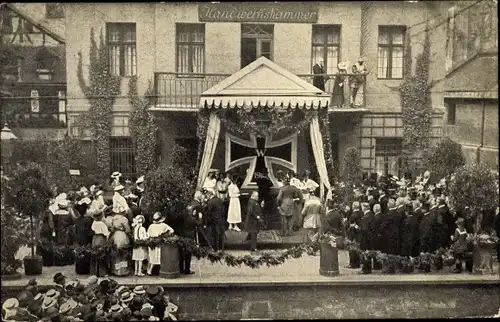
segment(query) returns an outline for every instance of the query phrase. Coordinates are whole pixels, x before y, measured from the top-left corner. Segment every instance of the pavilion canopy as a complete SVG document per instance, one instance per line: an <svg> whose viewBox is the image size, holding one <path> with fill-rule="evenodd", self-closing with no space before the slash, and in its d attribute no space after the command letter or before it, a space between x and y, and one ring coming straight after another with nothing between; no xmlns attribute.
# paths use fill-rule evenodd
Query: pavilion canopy
<svg viewBox="0 0 500 322"><path fill-rule="evenodd" d="M203 93L200 99L200 107L205 108L237 108L266 106L280 108L301 108L310 109L327 108L330 101L330 95L264 57L261 57Z"/></svg>

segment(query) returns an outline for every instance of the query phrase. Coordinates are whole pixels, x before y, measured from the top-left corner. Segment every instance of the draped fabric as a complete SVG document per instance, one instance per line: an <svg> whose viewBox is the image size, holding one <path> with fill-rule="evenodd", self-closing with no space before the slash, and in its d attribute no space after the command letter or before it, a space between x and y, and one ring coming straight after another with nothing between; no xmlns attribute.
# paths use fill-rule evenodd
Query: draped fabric
<svg viewBox="0 0 500 322"><path fill-rule="evenodd" d="M310 133L312 149L314 154L315 161L318 169L317 168L320 178L321 184L321 188L325 187L327 189L326 200L332 199L332 195L331 186L329 181L325 158L322 138L319 125L318 116L314 116L311 121L310 128ZM321 197L323 200L323 189L321 193Z"/></svg>
<svg viewBox="0 0 500 322"><path fill-rule="evenodd" d="M201 188L207 176L211 166L217 145L219 137L221 122L218 116L213 113L210 116L210 117L203 154L197 181L197 189Z"/></svg>

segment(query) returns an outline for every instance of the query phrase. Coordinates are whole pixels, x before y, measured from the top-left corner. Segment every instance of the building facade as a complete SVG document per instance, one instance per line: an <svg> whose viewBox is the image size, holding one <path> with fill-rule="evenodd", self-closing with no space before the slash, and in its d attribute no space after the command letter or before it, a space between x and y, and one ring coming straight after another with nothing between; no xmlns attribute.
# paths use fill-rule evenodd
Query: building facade
<svg viewBox="0 0 500 322"><path fill-rule="evenodd" d="M2 93L7 94L1 97L2 103L2 121L10 126L19 138L29 140L43 136L49 139L61 139L67 132L66 97L66 72L64 8L58 4L33 4L3 4L1 11L2 20L1 27L2 61Z"/></svg>
<svg viewBox="0 0 500 322"><path fill-rule="evenodd" d="M448 33L445 90L445 99L446 113L444 134L462 145L467 163L484 163L498 170L498 69L498 6L496 1L463 1L451 3L447 9L448 19Z"/></svg>
<svg viewBox="0 0 500 322"><path fill-rule="evenodd" d="M323 60L325 74L331 74L325 85L326 93L332 93L338 63L348 61L353 66L361 55L369 72L355 107L351 109L348 98L343 106L330 106L330 117L332 144L335 158L341 162L345 150L350 146L360 148L362 166L365 171L399 173L403 128L398 87L402 82L405 37L410 37L413 59L421 52L425 34L424 29L429 27L432 46L431 72L430 79L437 82L432 91L432 101L434 112L431 135L436 142L442 135L444 103L444 86L446 54L447 16L440 13L441 8L434 1L375 2L318 2L309 4L275 3L238 4L234 3L122 3L69 4L65 6L66 24L67 106L70 135L79 133L74 123L79 114L89 108L79 84L77 74L78 54L82 52L84 76L88 76L90 37L91 27L98 34L104 34L109 51L112 72L122 77L121 94L113 108L112 153L129 153L134 150L128 127L128 115L131 108L127 96L128 79L133 75L138 75L139 93L144 93L152 80L157 100L153 107L159 126L159 138L162 148L160 162L169 163L174 142L188 148L194 155L197 149L196 116L202 93L225 79L261 56L266 57L278 65L306 80L313 82L313 66ZM306 142L297 148L306 152L308 147Z"/></svg>

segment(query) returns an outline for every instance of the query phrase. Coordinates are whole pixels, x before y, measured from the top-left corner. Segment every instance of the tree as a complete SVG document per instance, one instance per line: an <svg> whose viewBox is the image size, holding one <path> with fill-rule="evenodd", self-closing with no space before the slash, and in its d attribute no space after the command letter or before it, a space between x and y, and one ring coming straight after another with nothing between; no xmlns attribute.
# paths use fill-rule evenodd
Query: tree
<svg viewBox="0 0 500 322"><path fill-rule="evenodd" d="M99 171L101 180L104 181L109 177L110 167L109 138L111 134L112 108L117 97L120 93L121 78L111 74L108 52L102 33L101 33L98 46L95 40L93 27L92 27L90 38L91 43L89 55L89 85L87 85L83 75L82 58L80 51L77 71L77 75L81 89L88 100L90 104L89 110L80 115L78 124L81 135L89 135L95 148L97 164Z"/></svg>
<svg viewBox="0 0 500 322"><path fill-rule="evenodd" d="M354 185L358 185L361 183L363 174L362 172L360 154L357 148L351 147L346 150L343 160L341 176L340 181L344 182L346 186L352 187Z"/></svg>
<svg viewBox="0 0 500 322"><path fill-rule="evenodd" d="M16 146L11 157L11 163L15 163L26 164L32 162L39 164L42 168L49 184L70 189L76 189L78 184L89 186L95 183L99 177L99 171L97 167L96 157L93 151L84 145L82 140L75 138L66 137L62 140L52 141L41 137L31 141L22 141L16 142ZM81 177L71 177L69 173L69 169L78 169L81 173Z"/></svg>
<svg viewBox="0 0 500 322"><path fill-rule="evenodd" d="M7 201L11 193L11 187L10 180L2 171L1 180L2 189L1 204L1 227L1 239L2 251L0 252L1 256L1 274L3 275L14 274L17 269L21 267L21 262L15 258L16 253L21 247L29 242L29 226L26 220L16 215L15 209L11 205L7 205Z"/></svg>
<svg viewBox="0 0 500 322"><path fill-rule="evenodd" d="M31 240L30 244L32 257L35 257L34 242L36 231L35 233L34 219L39 218L48 207L51 194L50 188L46 180L42 167L35 163L30 162L26 164L20 164L15 167L12 174L10 174L8 193L6 197L6 206L11 206L21 218L29 218Z"/></svg>
<svg viewBox="0 0 500 322"><path fill-rule="evenodd" d="M170 218L174 218L181 214L185 211L187 205L192 200L193 194L191 181L187 179L183 172L174 166L163 166L149 172L145 176L145 185L147 188L144 193L142 202L147 212L151 213L159 211L165 214Z"/></svg>
<svg viewBox="0 0 500 322"><path fill-rule="evenodd" d="M129 81L129 90L128 94L130 103L132 107L130 114L129 122L131 135L134 141L135 149L136 169L138 174L144 174L155 169L157 165L157 155L156 144L157 127L155 119L151 112L149 110L153 103L153 90L150 82L149 86L143 98L141 98L138 93L137 84L137 76L132 76Z"/></svg>
<svg viewBox="0 0 500 322"><path fill-rule="evenodd" d="M483 215L498 206L499 199L498 184L498 176L493 173L490 168L483 164L476 164L472 165L466 165L459 168L452 176L448 189L450 201L456 210L462 213L467 213L466 208L470 208L470 213L477 218L476 231L481 231L482 228L492 228L490 227L481 227L483 223L491 224L491 220L487 220L483 221Z"/></svg>
<svg viewBox="0 0 500 322"><path fill-rule="evenodd" d="M441 179L449 176L457 170L461 166L465 165L465 158L462 151L461 145L455 142L448 138L444 138L439 144L432 148L427 157L427 162L428 170L432 173L433 177Z"/></svg>

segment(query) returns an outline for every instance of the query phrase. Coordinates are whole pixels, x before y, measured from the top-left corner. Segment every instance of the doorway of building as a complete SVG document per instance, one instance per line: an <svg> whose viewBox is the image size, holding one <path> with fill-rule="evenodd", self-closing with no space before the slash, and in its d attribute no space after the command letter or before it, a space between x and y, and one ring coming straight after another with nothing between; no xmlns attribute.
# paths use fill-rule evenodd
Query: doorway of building
<svg viewBox="0 0 500 322"><path fill-rule="evenodd" d="M241 69L262 56L272 60L273 56L274 25L245 24L242 24L241 39Z"/></svg>

